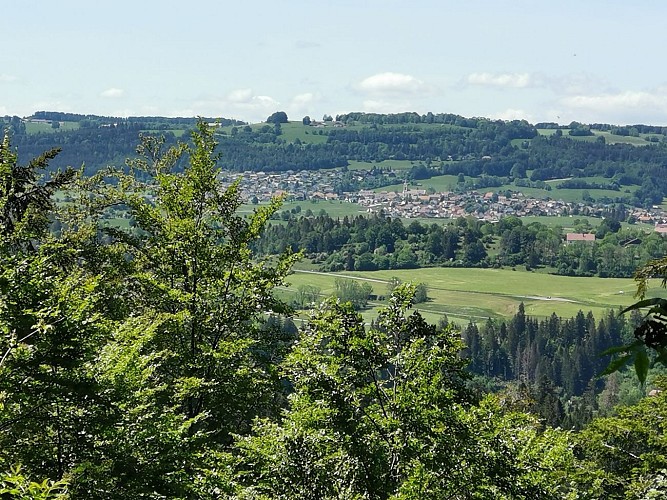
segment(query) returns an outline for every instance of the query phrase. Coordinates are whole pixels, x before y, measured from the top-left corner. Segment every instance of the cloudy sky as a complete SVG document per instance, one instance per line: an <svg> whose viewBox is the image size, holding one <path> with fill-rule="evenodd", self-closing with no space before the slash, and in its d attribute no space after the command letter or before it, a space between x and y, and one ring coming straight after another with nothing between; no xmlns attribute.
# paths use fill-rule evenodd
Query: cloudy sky
<svg viewBox="0 0 667 500"><path fill-rule="evenodd" d="M275 111L284 110L292 120L353 111L381 112L428 111L506 119L523 118L533 123L542 121L626 124L637 123L667 125L667 67L662 56L667 43L667 1L573 0L543 1L501 0L138 0L23 0L2 3L0 38L0 115L28 116L38 109L119 116L219 116L259 122Z"/></svg>

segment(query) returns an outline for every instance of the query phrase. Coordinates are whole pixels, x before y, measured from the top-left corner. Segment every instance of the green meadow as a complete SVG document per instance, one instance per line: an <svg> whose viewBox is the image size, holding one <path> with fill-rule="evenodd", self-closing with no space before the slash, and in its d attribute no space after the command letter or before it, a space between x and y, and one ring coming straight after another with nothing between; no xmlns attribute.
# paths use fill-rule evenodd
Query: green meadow
<svg viewBox="0 0 667 500"><path fill-rule="evenodd" d="M607 310L625 307L633 303L636 286L632 279L568 277L506 269L424 268L420 269L361 272L319 273L298 268L288 279L290 286L282 290L283 298L289 299L301 285L310 284L320 288L322 298L329 296L335 291L335 279L342 278L362 280L371 284L375 295L387 296L387 283L394 276L403 281L422 282L428 285L429 301L415 306L429 322L437 322L445 313L450 320L460 323L471 321L484 321L488 318L507 319L517 312L520 302L524 303L526 314L543 319L555 312L558 316L569 317L576 315L579 310L586 312L591 311L598 318ZM368 322L377 315L377 308L382 306L382 302L373 302L368 309L361 312ZM667 296L657 282L650 291L651 295Z"/></svg>
<svg viewBox="0 0 667 500"><path fill-rule="evenodd" d="M293 212L295 216L304 216L308 209L312 211L313 215L317 216L321 213L325 213L333 218L348 216L367 215L366 209L360 206L359 204L336 200L301 200L297 201L287 201L283 202L279 211ZM249 214L260 205L244 204L239 208L238 213L243 214ZM301 209L296 213L297 207Z"/></svg>
<svg viewBox="0 0 667 500"><path fill-rule="evenodd" d="M605 131L593 130L593 135L587 136L569 136L569 129L562 129L563 136L571 138L575 140L588 141L595 141L599 136L604 137L606 144L629 144L637 146L644 146L651 143L644 138L656 134L641 134L637 137L616 135ZM556 132L556 129L537 129L538 134L547 136L552 135ZM521 142L525 140L517 140Z"/></svg>
<svg viewBox="0 0 667 500"><path fill-rule="evenodd" d="M47 122L29 122L28 120L25 124L27 134L45 133L52 133L62 131L75 130L79 128L79 122L60 122L60 127L55 129L52 127L51 123Z"/></svg>

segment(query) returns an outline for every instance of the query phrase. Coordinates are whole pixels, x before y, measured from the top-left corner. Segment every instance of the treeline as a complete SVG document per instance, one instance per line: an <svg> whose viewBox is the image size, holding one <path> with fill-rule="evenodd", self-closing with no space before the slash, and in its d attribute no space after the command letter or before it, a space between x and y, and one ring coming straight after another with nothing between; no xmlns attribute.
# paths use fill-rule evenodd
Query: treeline
<svg viewBox="0 0 667 500"><path fill-rule="evenodd" d="M477 127L480 122L488 122L488 119L472 118L468 118L458 115L446 113L439 113L435 114L431 112L421 115L414 112L410 112L387 114L356 112L341 114L336 116L336 121L351 124L356 123L382 125L409 124L417 124L421 123L428 124L440 124L455 125L460 127L473 128Z"/></svg>
<svg viewBox="0 0 667 500"><path fill-rule="evenodd" d="M155 128L162 129L171 129L180 128L193 129L198 122L199 118L193 117L168 117L152 116L124 117L103 116L90 114L85 115L81 114L62 112L44 111L37 111L29 118L41 120L78 123L81 128L100 126L102 124L131 124L138 125L142 128L147 129ZM205 118L204 116L203 120L209 123L216 123L222 126L234 126L245 125L246 123L240 120L224 118Z"/></svg>
<svg viewBox="0 0 667 500"><path fill-rule="evenodd" d="M515 316L507 322L490 319L480 324L471 322L463 328L463 337L466 347L465 353L471 361L467 368L472 372L491 380L523 384L532 391L538 407L537 411L550 425L568 428L584 426L597 411L608 413L618 400L607 401L601 406L596 401L596 397L606 388L600 376L609 363L609 358L599 355L606 350L623 343L632 336L632 331L639 321L635 315L629 320L615 311L609 311L596 321L591 312L584 314L581 310L574 318L561 318L554 314L547 318L540 320L526 316L522 303ZM589 399L589 407L586 411L570 402L579 400L583 395Z"/></svg>
<svg viewBox="0 0 667 500"><path fill-rule="evenodd" d="M279 123L254 128L234 120L220 119L221 124L234 126L229 133L221 134L219 148L225 167L231 170L277 171L345 167L350 160L381 162L388 159L421 162L425 164L408 175L413 179L423 179L436 175L449 174L500 179L540 181L555 179L603 176L614 186L640 186L632 195L623 195L631 204L648 206L659 203L667 193L667 146L664 140L641 147L624 144L606 144L602 136L593 141L577 140L557 128L552 136L539 136L536 127L525 121L505 121L482 118L465 118L457 115L404 113L387 115L359 113L349 113L337 117L342 126L308 131L326 136L326 142L314 144L284 139ZM15 144L27 158L52 145L62 145L64 153L54 160L52 166L77 165L85 160L88 172L94 172L133 154L131 143L136 142L139 131L169 134L169 130L192 128L195 119L153 117L119 118L40 111L33 117L46 120L73 120L79 124L79 130L57 131L47 134L25 134L25 125L16 117L5 117L4 121L16 134ZM570 132L580 130L590 135L592 129L607 129L599 125L592 126L577 124ZM634 126L638 133L658 133L663 128ZM128 137L120 139L104 128L120 129ZM358 186L349 182L345 186L353 189Z"/></svg>
<svg viewBox="0 0 667 500"><path fill-rule="evenodd" d="M327 144L297 144L280 142L278 136L272 133L260 132L251 131L239 133L231 137L221 140L219 150L222 156L222 162L225 168L234 171L267 171L310 170L327 169L347 166L348 162L346 158Z"/></svg>
<svg viewBox="0 0 667 500"><path fill-rule="evenodd" d="M623 217L624 210L612 211L606 214L608 218L596 229L596 240L592 242L576 242L566 245L562 228L546 226L536 222L526 225L518 217L505 217L497 223L485 222L472 218L460 218L448 225L428 224L415 221L405 224L399 219L378 215L335 218L325 215L297 215L289 212L282 212L281 218L289 223L272 223L255 245L256 250L263 254L278 254L287 249L294 251L302 250L323 271L369 271L381 269L403 269L434 266L457 267L496 267L524 265L528 269L545 267L555 274L574 276L631 277L637 267L667 253L667 240L657 233L647 233L638 229L623 229L614 216ZM593 231L580 223L578 231Z"/></svg>
<svg viewBox="0 0 667 500"><path fill-rule="evenodd" d="M42 151L55 148L61 149L60 154L51 161L49 165L50 171L72 167L78 168L85 164L84 173L91 175L109 166L124 167L126 159L136 157L136 145L143 125L126 123L117 126L103 127L87 127L76 130L66 130L54 132L37 134L13 134L12 142L18 149L21 160L38 156ZM160 135L164 136L166 145L173 145L177 142L174 133L169 131L163 131Z"/></svg>

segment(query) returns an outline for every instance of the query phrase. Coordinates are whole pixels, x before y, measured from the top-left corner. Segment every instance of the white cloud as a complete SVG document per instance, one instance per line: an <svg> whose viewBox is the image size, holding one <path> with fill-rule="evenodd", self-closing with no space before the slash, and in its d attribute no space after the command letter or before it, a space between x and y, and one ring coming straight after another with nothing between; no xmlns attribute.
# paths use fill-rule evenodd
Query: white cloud
<svg viewBox="0 0 667 500"><path fill-rule="evenodd" d="M564 97L560 100L560 104L565 107L573 114L577 116L582 116L591 121L609 121L617 123L644 123L660 121L667 122L667 88L662 87L650 90L636 91L629 90L613 93L609 92L597 94L581 94Z"/></svg>
<svg viewBox="0 0 667 500"><path fill-rule="evenodd" d="M124 94L124 90L122 89L112 87L103 91L100 93L100 97L111 98L118 98L123 96Z"/></svg>
<svg viewBox="0 0 667 500"><path fill-rule="evenodd" d="M290 120L296 120L307 114L312 114L314 113L313 109L320 99L320 94L318 93L307 92L305 93L298 94L292 97L285 111L287 112Z"/></svg>
<svg viewBox="0 0 667 500"><path fill-rule="evenodd" d="M597 76L585 73L580 73L576 74L570 74L563 76L542 77L545 85L550 87L552 91L559 95L572 95L585 94L593 92L607 91L609 87L608 82Z"/></svg>
<svg viewBox="0 0 667 500"><path fill-rule="evenodd" d="M484 72L480 73L471 73L466 79L467 83L471 85L495 87L500 88L524 88L535 84L534 79L529 73L489 73Z"/></svg>
<svg viewBox="0 0 667 500"><path fill-rule="evenodd" d="M604 111L621 108L631 108L635 109L642 108L646 109L653 108L659 108L667 110L667 93L653 93L642 91L625 91L615 94L585 95L578 95L566 97L561 100L562 103L575 108L583 108L600 111Z"/></svg>
<svg viewBox="0 0 667 500"><path fill-rule="evenodd" d="M413 111L413 106L409 101L403 100L393 100L371 99L363 100L361 111L365 112L380 113L396 113L409 111Z"/></svg>
<svg viewBox="0 0 667 500"><path fill-rule="evenodd" d="M219 96L206 96L193 101L189 108L179 110L180 116L192 116L196 115L209 116L220 116L228 118L237 118L252 121L263 121L272 113L279 110L280 102L270 96L254 94L253 90L249 88L242 88L233 90L223 97Z"/></svg>
<svg viewBox="0 0 667 500"><path fill-rule="evenodd" d="M30 107L30 109L35 110L45 110L67 112L74 112L72 106L67 102L59 100L41 100L33 103Z"/></svg>
<svg viewBox="0 0 667 500"><path fill-rule="evenodd" d="M426 90L426 85L420 80L411 75L389 72L385 72L368 77L361 81L356 87L361 91L370 94L412 94Z"/></svg>
<svg viewBox="0 0 667 500"><path fill-rule="evenodd" d="M18 77L17 77L13 75L4 74L0 74L0 83L10 83L14 82L18 80Z"/></svg>
<svg viewBox="0 0 667 500"><path fill-rule="evenodd" d="M316 100L316 95L309 92L307 93L298 94L291 99L291 105L296 106L305 106L311 103Z"/></svg>
<svg viewBox="0 0 667 500"><path fill-rule="evenodd" d="M246 103L252 100L253 94L252 89L248 88L243 89L238 89L234 90L228 94L227 98L230 102L235 103Z"/></svg>
<svg viewBox="0 0 667 500"><path fill-rule="evenodd" d="M515 109L509 108L505 110L497 113L495 113L490 115L490 118L494 119L510 121L513 120L525 120L532 123L534 120L532 116L527 112L521 109Z"/></svg>

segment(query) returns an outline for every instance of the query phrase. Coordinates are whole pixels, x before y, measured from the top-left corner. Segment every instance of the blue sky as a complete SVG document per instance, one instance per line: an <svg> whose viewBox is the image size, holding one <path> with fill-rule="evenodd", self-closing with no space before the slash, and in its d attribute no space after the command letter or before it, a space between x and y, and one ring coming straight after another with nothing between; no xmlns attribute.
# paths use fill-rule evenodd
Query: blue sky
<svg viewBox="0 0 667 500"><path fill-rule="evenodd" d="M352 111L384 112L427 111L505 119L524 118L533 123L542 121L626 124L637 123L667 125L667 67L662 56L667 43L667 1L576 0L542 1L506 0L329 0L216 0L106 0L23 0L3 3L0 36L0 115L28 116L38 109L120 116L221 116L259 122L275 111L285 110L291 120Z"/></svg>

